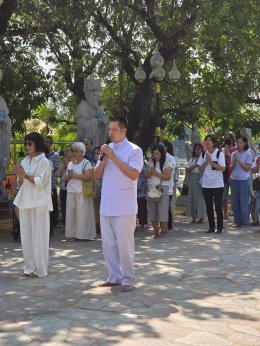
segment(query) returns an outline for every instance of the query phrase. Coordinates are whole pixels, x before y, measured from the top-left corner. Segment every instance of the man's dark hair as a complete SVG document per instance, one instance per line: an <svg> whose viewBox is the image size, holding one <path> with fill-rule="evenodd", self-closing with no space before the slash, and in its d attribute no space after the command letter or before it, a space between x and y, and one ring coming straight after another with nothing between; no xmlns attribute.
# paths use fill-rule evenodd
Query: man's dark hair
<svg viewBox="0 0 260 346"><path fill-rule="evenodd" d="M215 147L217 146L217 137L214 135L210 134L205 137L205 141L209 138L212 140L214 148Z"/></svg>
<svg viewBox="0 0 260 346"><path fill-rule="evenodd" d="M124 117L120 116L115 116L111 118L110 117L110 122L118 122L120 128L122 129L126 128L126 129L128 128L128 124L126 119Z"/></svg>
<svg viewBox="0 0 260 346"><path fill-rule="evenodd" d="M92 145L93 145L93 141L92 138L88 137L84 138L83 142L86 142L84 141L89 140L91 144Z"/></svg>
<svg viewBox="0 0 260 346"><path fill-rule="evenodd" d="M164 140L163 143L166 149L167 153L168 153L173 156L174 156L173 146L172 143L167 140Z"/></svg>
<svg viewBox="0 0 260 346"><path fill-rule="evenodd" d="M249 149L248 140L248 138L244 136L239 136L237 139L237 140L240 139L245 143L244 149L245 151Z"/></svg>
<svg viewBox="0 0 260 346"><path fill-rule="evenodd" d="M44 152L45 148L44 138L38 133L37 132L34 132L27 134L24 139L24 143L25 145L27 141L30 141L34 143L37 152Z"/></svg>
<svg viewBox="0 0 260 346"><path fill-rule="evenodd" d="M53 137L49 135L44 138L48 138L50 140L51 146L53 143Z"/></svg>

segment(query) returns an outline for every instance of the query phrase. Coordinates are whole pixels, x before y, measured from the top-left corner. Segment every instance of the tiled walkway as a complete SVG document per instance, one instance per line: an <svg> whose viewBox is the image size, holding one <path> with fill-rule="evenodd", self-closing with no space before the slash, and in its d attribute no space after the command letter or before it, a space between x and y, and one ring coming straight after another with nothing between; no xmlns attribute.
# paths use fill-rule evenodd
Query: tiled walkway
<svg viewBox="0 0 260 346"><path fill-rule="evenodd" d="M230 221L226 226L226 232L221 235L204 234L207 224L192 226L187 218L178 216L175 228L166 238L152 240L150 230L136 232L136 266L137 282L136 289L130 293L120 293L120 287L106 288L96 288L98 281L106 279L107 273L102 254L101 241L85 242L65 242L60 229L56 230L57 234L51 239L49 277L40 279L25 279L20 277L22 270L22 254L20 244L14 241L8 233L0 233L0 345L70 345L173 346L252 346L260 345L260 231L255 227L244 229L235 229Z"/></svg>

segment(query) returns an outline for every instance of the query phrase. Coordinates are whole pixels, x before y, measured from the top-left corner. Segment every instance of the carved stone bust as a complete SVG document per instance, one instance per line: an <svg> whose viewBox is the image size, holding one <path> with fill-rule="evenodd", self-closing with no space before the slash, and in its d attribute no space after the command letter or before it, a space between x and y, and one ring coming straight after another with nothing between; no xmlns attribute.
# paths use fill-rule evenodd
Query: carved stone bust
<svg viewBox="0 0 260 346"><path fill-rule="evenodd" d="M93 147L99 146L104 143L106 136L108 120L105 116L103 106L99 106L99 98L101 87L101 79L94 79L93 77L89 77L84 79L84 88L85 96L86 100L82 100L78 106L76 112L77 133L79 141L83 141L86 138L91 138L93 141Z"/></svg>
<svg viewBox="0 0 260 346"><path fill-rule="evenodd" d="M6 103L4 99L0 95L0 185L1 185L6 176L8 165L9 167L10 155L10 142L12 125L9 116L9 111ZM0 84L1 82L3 77L3 73L1 69L0 70Z"/></svg>
<svg viewBox="0 0 260 346"><path fill-rule="evenodd" d="M252 136L252 132L250 128L241 128L240 131L241 136L243 136L247 138L248 140L248 145L249 147L252 151L255 156L256 152L253 142Z"/></svg>

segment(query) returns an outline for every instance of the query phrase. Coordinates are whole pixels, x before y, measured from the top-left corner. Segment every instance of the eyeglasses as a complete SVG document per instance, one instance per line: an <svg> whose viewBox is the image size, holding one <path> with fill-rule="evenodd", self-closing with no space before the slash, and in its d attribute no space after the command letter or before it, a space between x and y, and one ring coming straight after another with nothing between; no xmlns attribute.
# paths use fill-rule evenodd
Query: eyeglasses
<svg viewBox="0 0 260 346"><path fill-rule="evenodd" d="M31 141L26 141L24 144L25 148L27 146L32 146L33 142Z"/></svg>

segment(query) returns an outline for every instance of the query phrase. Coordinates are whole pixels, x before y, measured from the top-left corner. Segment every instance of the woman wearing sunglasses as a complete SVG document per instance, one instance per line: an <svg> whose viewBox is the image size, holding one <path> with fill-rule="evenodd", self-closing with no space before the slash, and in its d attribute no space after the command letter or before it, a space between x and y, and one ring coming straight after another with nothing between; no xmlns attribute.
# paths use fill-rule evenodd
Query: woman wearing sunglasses
<svg viewBox="0 0 260 346"><path fill-rule="evenodd" d="M23 159L21 163L14 166L14 170L17 176L20 187L19 191L13 203L19 208L19 213L21 237L21 242L23 251L24 263L24 277L44 277L48 275L49 239L50 228L49 211L52 211L51 188L51 169L50 164L43 151L45 147L44 138L35 131L25 136L24 143L28 155Z"/></svg>

